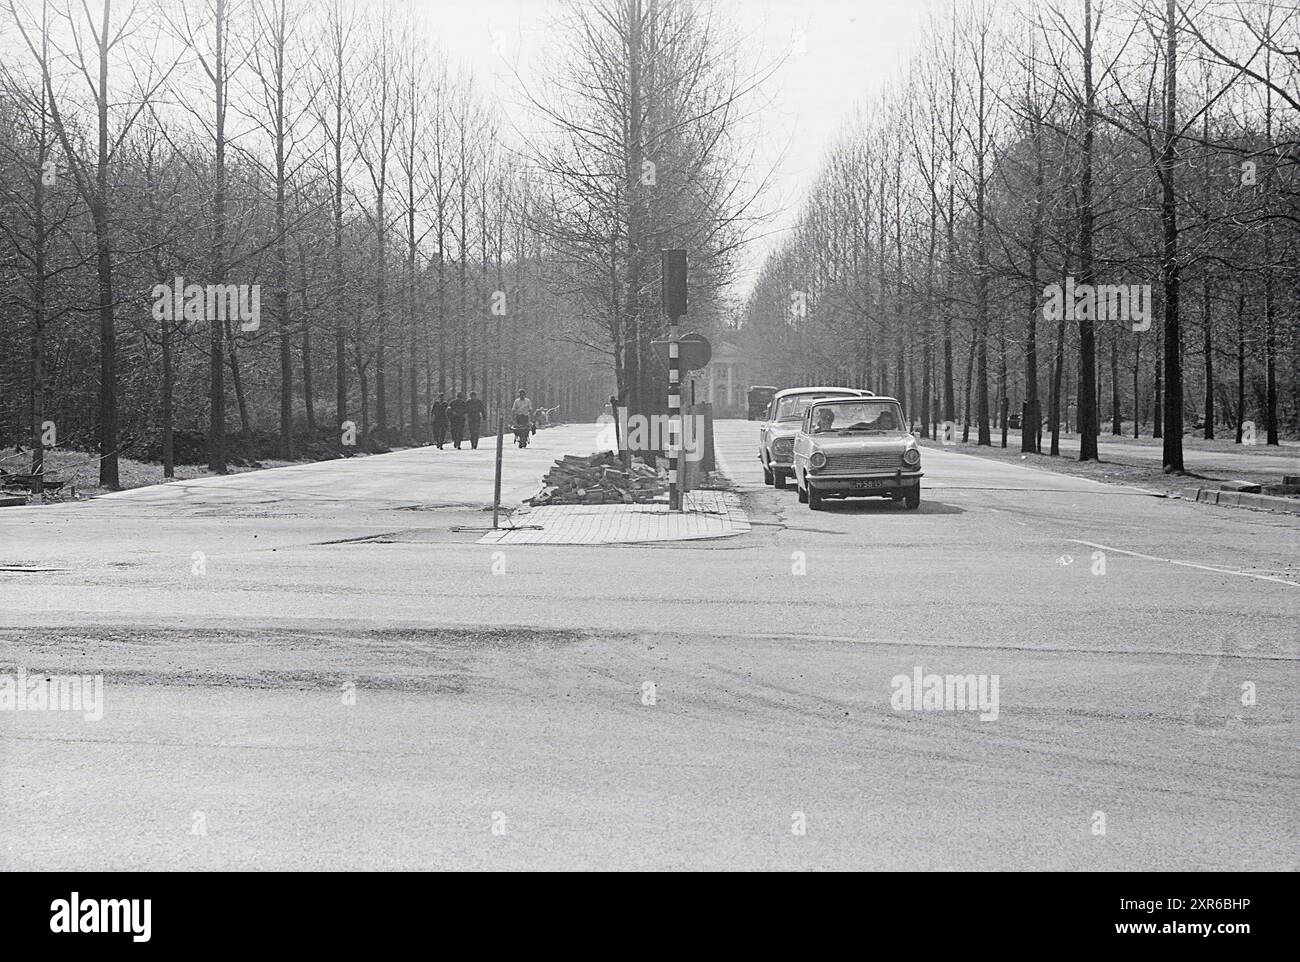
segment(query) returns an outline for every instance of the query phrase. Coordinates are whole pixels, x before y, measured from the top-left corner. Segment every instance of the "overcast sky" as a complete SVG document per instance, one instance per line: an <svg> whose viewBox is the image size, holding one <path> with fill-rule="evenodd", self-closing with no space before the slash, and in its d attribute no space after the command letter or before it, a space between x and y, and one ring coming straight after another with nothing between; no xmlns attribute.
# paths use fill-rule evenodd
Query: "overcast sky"
<svg viewBox="0 0 1300 962"><path fill-rule="evenodd" d="M763 119L766 131L758 153L760 169L777 165L777 179L768 204L786 211L772 223L770 236L756 244L747 257L745 275L735 294L742 297L767 252L791 224L801 193L815 175L824 151L856 104L879 92L895 75L919 43L932 0L717 0L717 5L758 53L774 60L787 51L792 54L770 85L771 107ZM453 63L458 61L472 69L480 85L516 123L525 124L518 114L516 84L509 65L516 63L525 76L546 56L549 26L557 5L555 0L413 0L427 12L429 25Z"/></svg>

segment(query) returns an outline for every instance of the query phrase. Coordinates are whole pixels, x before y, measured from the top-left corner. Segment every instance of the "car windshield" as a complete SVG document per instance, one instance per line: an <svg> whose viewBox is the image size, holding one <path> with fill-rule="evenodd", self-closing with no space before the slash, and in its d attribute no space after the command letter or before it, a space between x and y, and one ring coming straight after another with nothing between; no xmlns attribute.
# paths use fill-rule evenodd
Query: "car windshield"
<svg viewBox="0 0 1300 962"><path fill-rule="evenodd" d="M896 401L864 400L854 403L819 404L812 411L812 433L817 434L848 431L861 432L889 432L903 430L901 412Z"/></svg>
<svg viewBox="0 0 1300 962"><path fill-rule="evenodd" d="M816 401L825 399L829 397L844 397L849 395L837 393L828 393L824 394L813 394L791 395L782 398L778 401L774 419L780 421L791 420L801 420L810 405Z"/></svg>

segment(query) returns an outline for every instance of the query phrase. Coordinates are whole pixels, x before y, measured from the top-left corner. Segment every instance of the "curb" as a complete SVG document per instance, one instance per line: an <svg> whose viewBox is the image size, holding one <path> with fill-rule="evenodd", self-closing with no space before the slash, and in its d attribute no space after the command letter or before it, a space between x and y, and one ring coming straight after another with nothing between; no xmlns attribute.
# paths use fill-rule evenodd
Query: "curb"
<svg viewBox="0 0 1300 962"><path fill-rule="evenodd" d="M748 533L751 528L739 496L734 493L709 490L685 493L686 510L678 514L669 513L666 500L642 503L540 505L512 517L517 526L488 532L478 539L477 544L613 545L666 543L720 539Z"/></svg>
<svg viewBox="0 0 1300 962"><path fill-rule="evenodd" d="M1202 488L1196 491L1195 502L1277 511L1300 515L1300 499L1287 498L1233 491L1228 491Z"/></svg>

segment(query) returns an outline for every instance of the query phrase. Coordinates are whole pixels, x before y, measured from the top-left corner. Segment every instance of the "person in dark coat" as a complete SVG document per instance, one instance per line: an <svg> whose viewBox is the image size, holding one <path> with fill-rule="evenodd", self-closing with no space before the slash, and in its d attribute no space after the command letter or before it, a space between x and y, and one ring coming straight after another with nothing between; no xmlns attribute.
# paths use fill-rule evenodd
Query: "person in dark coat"
<svg viewBox="0 0 1300 962"><path fill-rule="evenodd" d="M443 393L439 393L430 408L430 413L434 442L438 449L442 449L446 441L449 427L449 406Z"/></svg>
<svg viewBox="0 0 1300 962"><path fill-rule="evenodd" d="M465 436L467 412L467 403L462 392L457 392L454 399L450 402L449 409L450 426L452 439L456 449L460 449Z"/></svg>
<svg viewBox="0 0 1300 962"><path fill-rule="evenodd" d="M479 397L477 393L472 390L466 406L468 434L472 448L476 450L480 435L482 422L486 417L486 408L483 401Z"/></svg>

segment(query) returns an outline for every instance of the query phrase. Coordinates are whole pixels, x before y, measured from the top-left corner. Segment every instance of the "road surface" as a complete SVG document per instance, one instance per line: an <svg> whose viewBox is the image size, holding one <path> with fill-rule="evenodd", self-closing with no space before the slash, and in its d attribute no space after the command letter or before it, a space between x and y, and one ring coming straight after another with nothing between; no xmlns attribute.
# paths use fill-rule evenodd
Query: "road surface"
<svg viewBox="0 0 1300 962"><path fill-rule="evenodd" d="M754 532L736 539L634 547L480 546L492 452L413 451L170 485L69 506L0 512L0 564L59 569L0 573L0 668L104 675L104 718L93 722L71 712L0 712L0 867L56 869L285 868L1296 869L1296 667L1300 582L1296 518L1194 504L950 452L925 450L925 501L915 513L887 502L846 502L817 513L760 483L753 422L720 422L718 451L746 499ZM894 678L917 671L998 676L998 714L894 709ZM533 448L507 451L506 489L515 500L534 490L550 458L593 448L592 427L541 431Z"/></svg>

